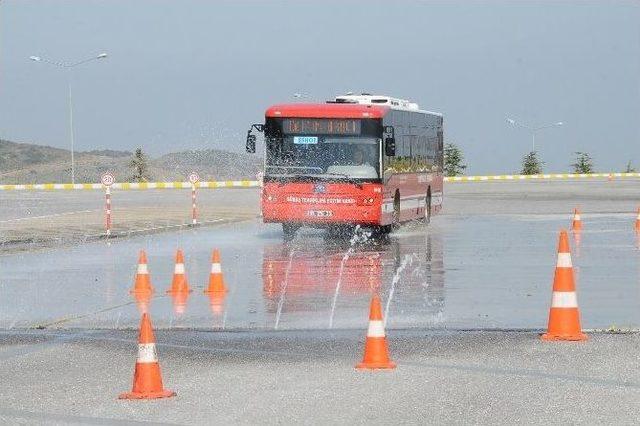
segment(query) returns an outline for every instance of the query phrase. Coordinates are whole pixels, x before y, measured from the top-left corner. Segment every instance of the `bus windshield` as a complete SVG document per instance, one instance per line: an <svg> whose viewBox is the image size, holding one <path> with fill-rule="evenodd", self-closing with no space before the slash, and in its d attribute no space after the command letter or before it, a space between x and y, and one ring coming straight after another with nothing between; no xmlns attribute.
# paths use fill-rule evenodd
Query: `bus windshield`
<svg viewBox="0 0 640 426"><path fill-rule="evenodd" d="M381 139L372 137L352 136L344 136L286 135L282 138L272 138L267 141L266 175L275 177L296 176L310 176L328 179L378 179L380 175L380 159L379 155Z"/></svg>

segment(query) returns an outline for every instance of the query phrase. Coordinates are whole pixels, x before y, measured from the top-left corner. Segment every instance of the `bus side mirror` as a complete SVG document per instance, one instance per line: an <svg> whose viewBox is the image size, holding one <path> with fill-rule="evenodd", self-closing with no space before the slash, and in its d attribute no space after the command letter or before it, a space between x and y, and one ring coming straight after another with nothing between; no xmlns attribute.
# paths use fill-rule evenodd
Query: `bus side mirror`
<svg viewBox="0 0 640 426"><path fill-rule="evenodd" d="M247 135L246 142L246 152L251 153L255 153L256 149L256 136L251 134L251 131L249 130Z"/></svg>
<svg viewBox="0 0 640 426"><path fill-rule="evenodd" d="M395 144L395 138L393 137L387 137L385 140L385 155L389 157L391 157L395 156L396 147Z"/></svg>

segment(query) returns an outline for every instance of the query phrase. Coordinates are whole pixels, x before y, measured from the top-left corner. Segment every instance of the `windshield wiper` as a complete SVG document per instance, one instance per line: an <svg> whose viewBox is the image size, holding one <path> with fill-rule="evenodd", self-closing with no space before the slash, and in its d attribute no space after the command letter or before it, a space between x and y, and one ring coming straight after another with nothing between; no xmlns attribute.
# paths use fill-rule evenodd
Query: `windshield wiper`
<svg viewBox="0 0 640 426"><path fill-rule="evenodd" d="M325 174L323 175L341 176L347 179L353 179L348 175L343 173L327 172L322 174Z"/></svg>
<svg viewBox="0 0 640 426"><path fill-rule="evenodd" d="M353 183L360 189L362 189L362 183L356 179L348 175L343 173L338 173L332 172L330 173L325 173L325 175L339 176L344 177L345 180L349 182Z"/></svg>

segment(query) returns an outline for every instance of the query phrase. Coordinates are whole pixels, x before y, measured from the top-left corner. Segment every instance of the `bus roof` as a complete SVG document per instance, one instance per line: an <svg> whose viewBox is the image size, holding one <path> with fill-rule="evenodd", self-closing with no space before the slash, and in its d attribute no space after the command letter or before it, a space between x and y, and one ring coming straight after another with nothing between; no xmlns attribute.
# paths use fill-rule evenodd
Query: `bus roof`
<svg viewBox="0 0 640 426"><path fill-rule="evenodd" d="M265 117L272 117L321 118L383 118L390 108L386 106L367 105L355 104L326 104L316 103L312 104L297 103L293 104L287 104L273 105L266 110Z"/></svg>

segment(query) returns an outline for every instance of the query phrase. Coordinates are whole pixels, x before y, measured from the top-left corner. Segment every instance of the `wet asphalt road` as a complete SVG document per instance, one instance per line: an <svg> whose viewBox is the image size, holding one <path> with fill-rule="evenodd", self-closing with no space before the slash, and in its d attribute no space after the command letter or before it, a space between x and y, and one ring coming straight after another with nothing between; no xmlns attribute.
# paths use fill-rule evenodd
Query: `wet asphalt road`
<svg viewBox="0 0 640 426"><path fill-rule="evenodd" d="M367 238L327 238L323 231L305 230L292 242L284 243L278 226L261 224L259 219L237 224L97 242L0 257L0 328L46 327L119 329L137 327L140 311L147 308L160 328L237 329L326 329L363 328L371 289L381 292L388 328L539 329L545 326L556 253L557 231L570 223L572 207L580 196L585 230L572 238L580 307L586 328L637 328L640 324L640 256L637 237L632 229L634 205L640 200L639 181L619 183L539 183L455 184L448 188L448 204L442 215L435 217L430 225L410 224L383 240ZM135 300L129 295L139 248L147 251L155 295L150 301ZM164 292L170 286L174 251L178 248L185 250L187 274L194 291L188 298L171 299ZM214 247L221 249L223 270L230 292L223 298L207 298L202 292L208 278L210 253ZM542 200L541 185L547 189L546 199Z"/></svg>

